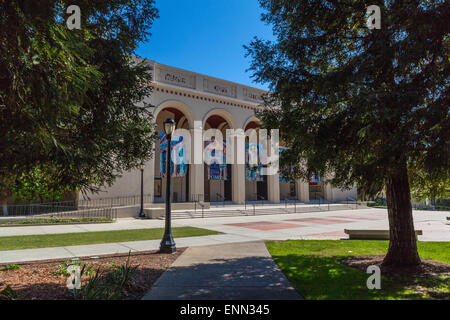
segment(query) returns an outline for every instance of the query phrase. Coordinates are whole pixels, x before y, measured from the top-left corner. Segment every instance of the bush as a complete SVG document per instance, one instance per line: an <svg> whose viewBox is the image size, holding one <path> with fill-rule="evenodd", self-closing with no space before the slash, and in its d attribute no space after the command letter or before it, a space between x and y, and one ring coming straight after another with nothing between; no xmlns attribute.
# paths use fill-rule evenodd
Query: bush
<svg viewBox="0 0 450 320"><path fill-rule="evenodd" d="M106 275L98 269L93 271L83 286L79 289L75 288L71 290L75 299L88 300L115 300L120 298L124 289L128 287L130 279L139 266L130 266L130 251L125 265L112 265L112 271ZM81 278L87 272L85 263L82 267L80 274Z"/></svg>

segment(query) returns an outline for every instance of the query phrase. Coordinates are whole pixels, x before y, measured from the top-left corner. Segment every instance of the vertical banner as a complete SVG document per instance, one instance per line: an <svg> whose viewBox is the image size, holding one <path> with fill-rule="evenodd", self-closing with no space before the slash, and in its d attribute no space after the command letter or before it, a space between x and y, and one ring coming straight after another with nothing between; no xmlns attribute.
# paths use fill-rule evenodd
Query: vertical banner
<svg viewBox="0 0 450 320"><path fill-rule="evenodd" d="M294 182L294 180L286 177L286 175L288 175L293 172L293 170L292 166L283 166L285 167L280 167L279 172L279 181L282 182ZM287 148L283 147L279 147L279 153L281 158L281 154L287 150Z"/></svg>
<svg viewBox="0 0 450 320"><path fill-rule="evenodd" d="M261 173L262 169L261 160L262 145L253 143L246 143L245 146L246 173L246 181L263 181L263 177Z"/></svg>
<svg viewBox="0 0 450 320"><path fill-rule="evenodd" d="M226 141L219 141L214 139L206 142L206 147L207 151L206 153L206 157L208 180L227 180L228 178L227 174L226 153Z"/></svg>
<svg viewBox="0 0 450 320"><path fill-rule="evenodd" d="M323 181L322 180L319 173L312 173L310 178L310 182L318 183Z"/></svg>
<svg viewBox="0 0 450 320"><path fill-rule="evenodd" d="M171 177L182 177L186 175L187 167L185 155L185 145L183 140L183 136L173 134L172 137L171 144L172 154L173 156L171 160ZM160 132L160 171L161 177L165 177L167 170L166 166L167 162L167 157L168 143L167 138L164 132Z"/></svg>

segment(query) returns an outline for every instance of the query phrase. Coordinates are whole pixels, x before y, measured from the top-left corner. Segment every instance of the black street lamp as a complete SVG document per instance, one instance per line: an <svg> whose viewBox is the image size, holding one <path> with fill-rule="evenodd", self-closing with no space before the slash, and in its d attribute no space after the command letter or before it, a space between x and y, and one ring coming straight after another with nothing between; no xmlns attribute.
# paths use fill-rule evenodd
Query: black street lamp
<svg viewBox="0 0 450 320"><path fill-rule="evenodd" d="M140 207L139 218L144 218L146 217L144 212L143 197L143 175L145 167L145 165L143 161L142 160L140 164L141 178L141 192L140 203Z"/></svg>
<svg viewBox="0 0 450 320"><path fill-rule="evenodd" d="M166 179L166 191L165 230L162 240L160 244L160 253L174 253L176 250L175 242L174 242L171 230L171 143L172 133L174 132L176 123L173 119L169 118L164 121L163 125L165 134L166 134L168 146L167 148L167 152Z"/></svg>

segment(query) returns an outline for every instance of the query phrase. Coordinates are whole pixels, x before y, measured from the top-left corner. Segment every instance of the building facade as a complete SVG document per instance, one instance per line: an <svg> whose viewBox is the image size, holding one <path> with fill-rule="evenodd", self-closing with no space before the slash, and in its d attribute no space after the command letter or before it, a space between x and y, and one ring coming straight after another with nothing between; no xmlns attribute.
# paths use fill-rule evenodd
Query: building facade
<svg viewBox="0 0 450 320"><path fill-rule="evenodd" d="M255 116L255 111L261 107L263 90L160 64L153 61L147 61L151 66L153 92L146 102L153 106L152 110L158 133L163 131L162 123L169 117L175 120L177 129L184 129L193 136L212 128L220 130L225 138L227 129L258 129L261 123ZM340 190L322 182L320 177L313 177L309 183L301 180L287 181L276 174L272 175L252 176L245 164L227 164L217 167L194 163L176 167L172 176L172 201L177 202L185 202L200 200L208 202L225 201L241 204L246 201L263 200L275 203L288 199L304 202L321 199L333 202L357 198L356 187L349 190ZM145 164L144 177L144 193L151 202L163 202L166 196L165 191L164 137L161 133L161 139L155 143L154 157ZM134 170L126 173L111 186L103 189L99 194L88 195L92 199L106 197L117 197L140 194L140 170ZM192 156L196 147L194 138L189 148ZM246 150L234 150L237 154ZM205 142L201 139L202 149Z"/></svg>

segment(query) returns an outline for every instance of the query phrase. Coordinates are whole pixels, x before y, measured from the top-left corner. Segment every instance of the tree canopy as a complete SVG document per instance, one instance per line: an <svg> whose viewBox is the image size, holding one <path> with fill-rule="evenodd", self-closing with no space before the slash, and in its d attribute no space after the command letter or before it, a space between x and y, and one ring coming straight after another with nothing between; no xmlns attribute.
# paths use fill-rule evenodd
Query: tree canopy
<svg viewBox="0 0 450 320"><path fill-rule="evenodd" d="M0 145L0 192L3 198L11 191L11 186L22 174L40 166L53 168L55 182L81 190L97 191L101 185L112 183L124 170L129 170L151 156L153 127L151 114L143 100L152 92L148 84L151 78L148 66L133 57L137 44L149 38L152 24L157 15L153 0L72 1L46 0L42 1L0 0ZM69 29L66 25L67 14L66 10L69 5L78 5L81 10L81 29Z"/></svg>

